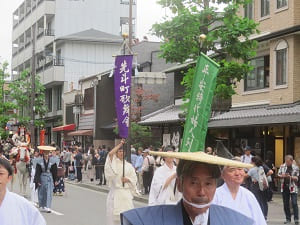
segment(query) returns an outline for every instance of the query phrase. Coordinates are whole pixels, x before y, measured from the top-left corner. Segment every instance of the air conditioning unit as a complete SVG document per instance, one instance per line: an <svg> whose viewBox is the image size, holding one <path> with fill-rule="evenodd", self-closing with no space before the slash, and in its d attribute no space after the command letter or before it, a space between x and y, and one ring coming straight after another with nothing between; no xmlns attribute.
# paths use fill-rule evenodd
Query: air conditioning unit
<svg viewBox="0 0 300 225"><path fill-rule="evenodd" d="M83 103L83 98L82 94L79 94L75 95L75 104L76 106L84 104Z"/></svg>

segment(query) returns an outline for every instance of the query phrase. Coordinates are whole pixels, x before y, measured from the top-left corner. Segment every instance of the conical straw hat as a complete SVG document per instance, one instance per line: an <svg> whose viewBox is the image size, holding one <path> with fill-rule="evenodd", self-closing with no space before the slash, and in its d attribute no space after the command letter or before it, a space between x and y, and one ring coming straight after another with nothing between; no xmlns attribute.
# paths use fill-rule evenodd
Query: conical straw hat
<svg viewBox="0 0 300 225"><path fill-rule="evenodd" d="M199 162L218 165L235 167L242 168L249 168L253 167L253 165L232 160L221 157L210 155L203 152L162 152L150 151L150 154L165 157L169 157L173 158Z"/></svg>
<svg viewBox="0 0 300 225"><path fill-rule="evenodd" d="M36 147L40 150L47 151L54 151L57 149L55 147L49 146L38 146Z"/></svg>

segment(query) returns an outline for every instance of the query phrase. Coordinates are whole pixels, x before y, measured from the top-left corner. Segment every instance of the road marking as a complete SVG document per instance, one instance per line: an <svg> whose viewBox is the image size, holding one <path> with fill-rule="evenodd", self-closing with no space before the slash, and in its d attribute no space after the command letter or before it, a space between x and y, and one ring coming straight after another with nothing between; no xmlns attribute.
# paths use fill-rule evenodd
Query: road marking
<svg viewBox="0 0 300 225"><path fill-rule="evenodd" d="M52 213L59 216L63 216L64 214L58 212L52 209L51 208L51 213Z"/></svg>

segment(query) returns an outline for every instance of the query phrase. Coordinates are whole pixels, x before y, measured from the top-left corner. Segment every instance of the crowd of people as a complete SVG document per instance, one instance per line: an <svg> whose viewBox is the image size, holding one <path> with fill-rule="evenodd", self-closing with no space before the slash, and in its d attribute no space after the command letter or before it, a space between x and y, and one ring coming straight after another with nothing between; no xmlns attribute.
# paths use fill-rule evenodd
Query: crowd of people
<svg viewBox="0 0 300 225"><path fill-rule="evenodd" d="M155 149L151 146L144 148L140 147L136 149L131 145L131 159L129 163L124 156L124 139L112 149L103 145L96 148L92 145L84 151L80 145L65 146L62 150L53 143L49 146L40 146L36 149L30 149L26 140L20 140L16 136L0 143L0 178L4 173L9 178L1 183L7 185L11 183L11 190L13 190L14 175L21 170L20 164L24 163L29 172L32 205L44 212L50 213L53 195L63 196L65 192L65 179L73 180L80 184L83 180L82 178L83 170L90 183L109 186L109 192L107 200L107 225L126 224L135 224L131 219L133 211L136 216L144 211L133 209L133 196L138 195L149 195L149 206L153 206L153 213L163 205L173 205L172 210L181 210L180 214L184 220L192 220L183 224L208 224L218 220L219 216L212 219L211 215L225 212L233 215L237 212L245 217L242 224L246 224L250 217L249 224L260 225L266 224L268 213L268 202L272 200L272 194L275 188L274 181L275 174L280 181L279 187L283 198L285 218L284 224L291 223L293 214L295 224L299 224L297 200L299 169L291 155L286 155L284 164L276 171L271 156L268 152L267 159L264 163L259 156L253 154L251 147L245 146L243 155L231 159L229 164L224 163L219 166L212 165L206 162L195 162L195 158L188 161L173 156L176 147L168 146ZM219 158L213 148L207 146L205 155L210 155ZM1 186L0 195L0 206L5 192ZM12 199L17 199L12 193L8 192ZM228 212L221 207L231 208ZM39 215L32 209L39 221ZM209 209L209 214L204 209ZM198 193L193 193L197 189ZM291 214L291 205L293 209Z"/></svg>

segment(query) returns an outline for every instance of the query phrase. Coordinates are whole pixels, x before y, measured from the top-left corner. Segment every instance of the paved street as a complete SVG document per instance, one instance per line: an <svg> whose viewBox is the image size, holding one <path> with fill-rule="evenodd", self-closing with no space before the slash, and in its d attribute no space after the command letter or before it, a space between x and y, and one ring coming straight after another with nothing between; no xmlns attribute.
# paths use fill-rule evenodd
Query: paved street
<svg viewBox="0 0 300 225"><path fill-rule="evenodd" d="M95 181L94 185L90 183L85 179L83 184L76 184L73 182L66 182L66 192L65 196L54 196L52 209L55 211L51 214L43 213L43 215L46 219L48 225L105 225L106 199L108 188L105 186L97 186ZM281 196L278 194L276 194L273 201L269 205L269 216L268 225L282 225L284 218ZM143 198L139 198L139 201L135 201L135 207L141 207L146 205ZM18 192L18 185L14 185L17 192ZM29 197L29 186L27 190Z"/></svg>

